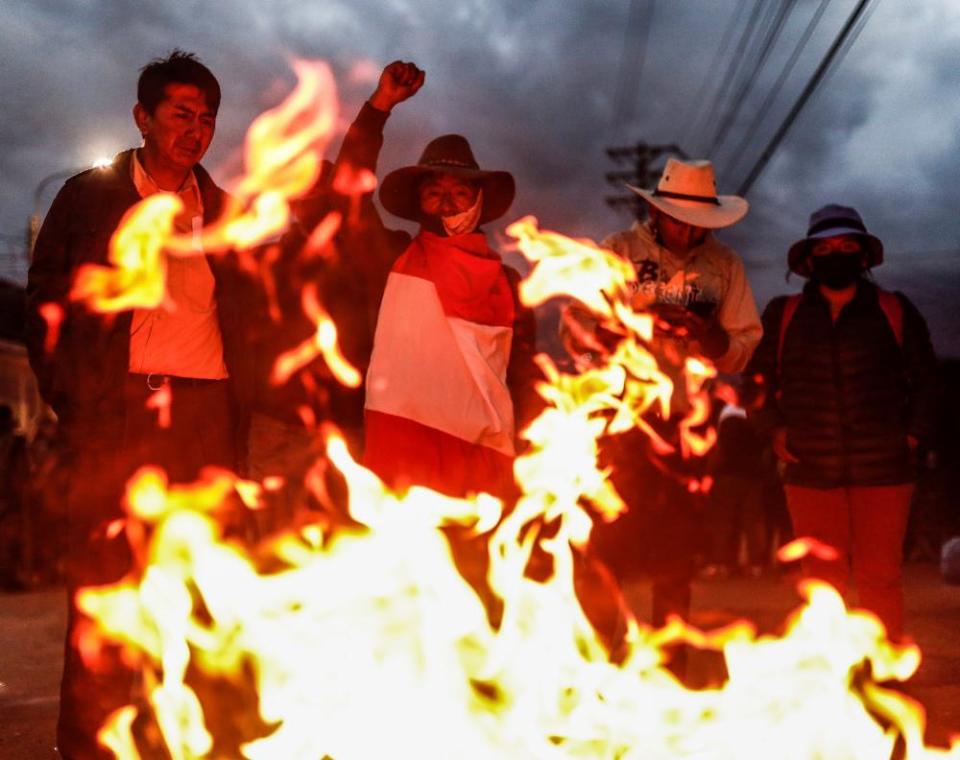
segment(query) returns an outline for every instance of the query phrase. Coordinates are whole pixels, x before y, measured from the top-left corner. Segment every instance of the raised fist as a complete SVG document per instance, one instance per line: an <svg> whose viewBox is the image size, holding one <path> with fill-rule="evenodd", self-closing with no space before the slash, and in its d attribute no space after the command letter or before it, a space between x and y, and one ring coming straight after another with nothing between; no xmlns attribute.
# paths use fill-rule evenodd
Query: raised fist
<svg viewBox="0 0 960 760"><path fill-rule="evenodd" d="M370 103L379 110L389 112L395 105L408 99L414 95L424 83L425 73L412 62L394 61L386 66L381 73L376 90L370 99Z"/></svg>

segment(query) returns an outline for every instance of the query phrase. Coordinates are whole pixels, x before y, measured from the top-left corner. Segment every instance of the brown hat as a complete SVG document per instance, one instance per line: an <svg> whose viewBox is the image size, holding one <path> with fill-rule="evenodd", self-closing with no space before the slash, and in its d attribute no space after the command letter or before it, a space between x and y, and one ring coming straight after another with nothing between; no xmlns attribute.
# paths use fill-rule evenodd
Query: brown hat
<svg viewBox="0 0 960 760"><path fill-rule="evenodd" d="M715 229L731 226L744 217L749 209L748 201L737 196L717 194L714 170L711 162L706 160L683 161L669 157L656 188L652 190L641 189L628 184L628 188L667 215L680 221L697 227Z"/></svg>
<svg viewBox="0 0 960 760"><path fill-rule="evenodd" d="M484 171L480 169L466 138L457 134L449 134L435 138L426 146L417 165L400 168L387 175L380 185L379 194L380 201L387 211L402 218L415 221L421 217L418 188L423 178L433 173L442 173L477 182L481 185L483 192L483 203L479 223L484 223L503 216L509 208L515 195L515 183L512 175L504 171Z"/></svg>
<svg viewBox="0 0 960 760"><path fill-rule="evenodd" d="M793 244L788 253L788 264L790 271L808 278L811 274L811 268L809 260L810 243L815 240L843 235L854 235L861 238L868 257L867 267L871 268L883 263L883 245L879 239L868 233L860 215L854 208L829 203L811 214L806 238Z"/></svg>

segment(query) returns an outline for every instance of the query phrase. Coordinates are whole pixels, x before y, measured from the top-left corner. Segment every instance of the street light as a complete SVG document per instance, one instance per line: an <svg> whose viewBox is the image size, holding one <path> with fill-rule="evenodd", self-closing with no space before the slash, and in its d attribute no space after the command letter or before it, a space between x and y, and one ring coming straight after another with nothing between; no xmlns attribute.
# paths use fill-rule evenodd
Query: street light
<svg viewBox="0 0 960 760"><path fill-rule="evenodd" d="M40 207L44 192L51 183L68 178L91 168L100 169L110 166L112 162L110 158L102 157L96 159L91 166L85 166L62 170L46 176L39 182L34 191L33 206L33 212L28 219L26 234L26 251L28 259L32 260L33 252L40 226Z"/></svg>

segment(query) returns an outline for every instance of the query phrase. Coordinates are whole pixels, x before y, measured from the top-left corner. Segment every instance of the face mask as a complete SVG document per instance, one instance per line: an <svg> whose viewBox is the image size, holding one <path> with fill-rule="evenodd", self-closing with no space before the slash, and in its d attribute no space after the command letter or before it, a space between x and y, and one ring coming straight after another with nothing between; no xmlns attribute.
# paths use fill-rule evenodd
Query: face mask
<svg viewBox="0 0 960 760"><path fill-rule="evenodd" d="M860 277L864 270L860 254L833 253L825 255L811 257L812 280L832 290L841 290L855 283Z"/></svg>
<svg viewBox="0 0 960 760"><path fill-rule="evenodd" d="M441 220L446 233L451 236L470 233L474 231L478 224L482 208L483 195L482 190L478 191L477 199L473 206L461 213L453 215L441 216Z"/></svg>

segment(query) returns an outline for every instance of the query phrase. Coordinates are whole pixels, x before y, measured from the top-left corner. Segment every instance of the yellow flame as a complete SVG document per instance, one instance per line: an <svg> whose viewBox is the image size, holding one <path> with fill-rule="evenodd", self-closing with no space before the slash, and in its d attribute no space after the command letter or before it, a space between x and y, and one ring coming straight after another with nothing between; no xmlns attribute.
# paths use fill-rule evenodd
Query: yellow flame
<svg viewBox="0 0 960 760"><path fill-rule="evenodd" d="M835 548L811 537L801 537L790 542L779 549L777 553L778 560L782 562L792 562L803 558L809 554L819 559L827 561L833 561L839 559L839 554Z"/></svg>
<svg viewBox="0 0 960 760"><path fill-rule="evenodd" d="M185 678L188 664L198 677L233 683L250 671L259 701L259 719L272 729L240 742L243 757L538 757L767 758L774 746L778 757L890 758L896 734L911 737L909 758L958 756L960 744L940 753L922 746L923 713L910 699L864 680L870 671L876 680L907 679L920 663L917 648L890 645L874 616L848 612L834 590L812 582L802 586L808 604L795 614L784 637L759 636L745 623L707 634L675 622L656 633L628 621L627 648L620 664L612 662L577 601L571 546L584 536L574 510L559 515L560 530L549 539L531 539L528 528L545 510L532 493L498 523L499 504L489 496L457 501L419 488L397 497L349 457L342 439L331 437L327 454L348 481L352 517L364 527L325 535L312 526L273 545L275 571L260 571L251 557L223 540L221 528L206 506L223 492L213 484L158 492L154 473L144 472L130 484L132 514L153 524L149 564L141 577L113 588L83 591L80 607L96 618L104 634L127 645L143 663L148 700L171 757L204 757L210 745L207 717L217 704L203 704ZM469 525L477 533L489 530L489 586L504 604L501 622L492 627L478 593L457 573L443 525ZM659 667L662 646L681 640L723 652L730 678L722 687L689 692ZM554 572L546 583L525 578L524 568L536 543L554 559ZM130 720L112 725L112 745L124 759ZM871 716L878 712L892 722L886 730Z"/></svg>
<svg viewBox="0 0 960 760"><path fill-rule="evenodd" d="M155 308L161 304L165 294L166 260L162 250L172 235L174 219L183 209L182 201L176 196L164 193L149 197L131 208L124 216L117 231L110 241L108 257L110 265L86 264L78 269L70 295L71 299L86 302L92 310L100 312L115 312L138 308Z"/></svg>
<svg viewBox="0 0 960 760"><path fill-rule="evenodd" d="M631 264L612 252L605 250L586 240L575 241L553 232L540 232L533 217L528 216L508 226L507 234L517 239L521 250L529 260L536 263L538 267L521 283L520 296L524 303L531 305L542 303L554 296L563 295L575 297L594 312L607 317L612 316L611 301L623 295L628 289L628 284L636 281L636 274Z"/></svg>
<svg viewBox="0 0 960 760"><path fill-rule="evenodd" d="M318 356L322 356L330 370L340 383L348 387L359 387L362 381L361 375L343 355L339 349L336 325L320 303L316 284L308 283L302 291L302 303L304 311L317 325L317 329L313 337L276 358L270 382L278 386L288 381L291 376L311 362Z"/></svg>

